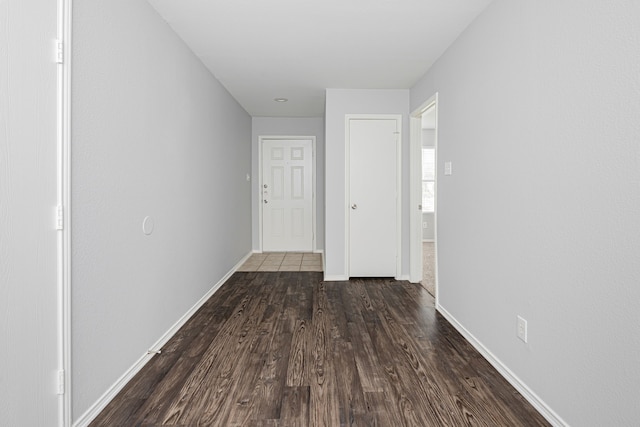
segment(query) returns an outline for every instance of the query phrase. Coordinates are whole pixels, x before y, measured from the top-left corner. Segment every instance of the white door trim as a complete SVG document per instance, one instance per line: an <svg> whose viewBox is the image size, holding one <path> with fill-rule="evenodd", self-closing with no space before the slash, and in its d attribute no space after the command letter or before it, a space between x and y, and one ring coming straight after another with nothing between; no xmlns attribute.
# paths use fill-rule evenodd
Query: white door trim
<svg viewBox="0 0 640 427"><path fill-rule="evenodd" d="M438 93L436 93L410 114L410 195L410 282L415 283L422 281L422 211L417 208L422 204L422 175L421 155L422 145L422 126L421 116L430 106L435 105L436 123L435 135L436 159L436 178L435 182L436 202L436 208L434 214L434 245L436 304L438 300L438 254L437 221L438 211L437 206L438 180Z"/></svg>
<svg viewBox="0 0 640 427"><path fill-rule="evenodd" d="M345 199L344 203L345 219L345 264L346 276L350 278L350 180L350 144L349 123L350 119L373 120L388 119L396 121L397 131L396 156L396 216L397 220L396 235L396 271L395 278L399 280L401 278L402 266L402 256L401 247L402 237L401 233L402 229L402 136L402 115L398 114L347 114L345 117Z"/></svg>
<svg viewBox="0 0 640 427"><path fill-rule="evenodd" d="M258 151L259 155L258 160L258 226L259 252L263 252L263 201L262 197L263 173L263 169L262 165L263 159L263 142L277 140L310 140L312 147L312 233L313 237L312 244L312 248L313 252L317 252L316 239L317 230L316 223L316 165L317 161L316 152L316 136L298 136L266 135L264 136L258 136Z"/></svg>
<svg viewBox="0 0 640 427"><path fill-rule="evenodd" d="M58 409L58 426L63 427L71 426L71 317L71 230L70 214L71 204L71 169L70 165L71 153L71 71L72 7L72 0L58 0L57 5L58 12L57 35L57 43L61 43L60 47L56 46L57 53L61 51L61 62L58 62L57 79L57 196L58 209L62 217L61 229L58 233L57 262L58 266L57 291L57 324L58 392L59 396Z"/></svg>

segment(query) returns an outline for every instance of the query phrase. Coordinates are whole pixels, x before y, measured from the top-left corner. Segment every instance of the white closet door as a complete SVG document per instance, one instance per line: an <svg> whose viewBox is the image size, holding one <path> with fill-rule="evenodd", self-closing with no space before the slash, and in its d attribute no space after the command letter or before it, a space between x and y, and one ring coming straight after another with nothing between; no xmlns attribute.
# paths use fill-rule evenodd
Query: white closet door
<svg viewBox="0 0 640 427"><path fill-rule="evenodd" d="M354 277L396 277L397 255L397 151L399 121L394 119L351 119L348 121L349 131L349 276Z"/></svg>

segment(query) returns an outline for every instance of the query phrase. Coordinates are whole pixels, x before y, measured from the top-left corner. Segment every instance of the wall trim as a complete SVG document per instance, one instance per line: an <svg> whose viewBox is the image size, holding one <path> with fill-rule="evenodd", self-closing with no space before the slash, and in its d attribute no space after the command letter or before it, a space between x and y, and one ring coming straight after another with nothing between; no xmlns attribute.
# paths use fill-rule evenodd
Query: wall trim
<svg viewBox="0 0 640 427"><path fill-rule="evenodd" d="M105 392L73 425L73 427L83 427L88 426L126 385L152 358L154 354L145 353L110 387ZM231 269L172 326L150 347L150 350L157 350L162 348L175 334L197 311L244 263L249 258L253 252L249 252Z"/></svg>
<svg viewBox="0 0 640 427"><path fill-rule="evenodd" d="M314 253L319 254L323 254L324 256L324 249L315 249L311 252ZM263 253L263 251L261 250L256 249L252 250L252 253Z"/></svg>
<svg viewBox="0 0 640 427"><path fill-rule="evenodd" d="M323 281L348 281L349 279L348 275L327 275L325 274L323 278Z"/></svg>
<svg viewBox="0 0 640 427"><path fill-rule="evenodd" d="M72 369L71 362L71 212L71 106L72 16L72 0L57 0L57 43L62 43L62 61L57 64L57 104L56 108L57 136L57 204L62 210L62 229L57 232L57 346L58 382L61 376L63 381L62 390L58 390L58 413L57 426L62 427L71 426L72 385L71 376Z"/></svg>
<svg viewBox="0 0 640 427"><path fill-rule="evenodd" d="M437 303L436 308L445 318L504 378L552 425L556 427L568 427L569 425L534 392L514 373L457 320L454 316L445 309L441 304Z"/></svg>
<svg viewBox="0 0 640 427"><path fill-rule="evenodd" d="M434 242L437 242L437 220L438 166L438 94L437 92L410 113L410 135L409 148L410 156L409 181L410 207L409 214L410 220L409 227L410 233L409 240L410 282L416 283L422 280L423 269L422 260L422 248L421 241L423 234L422 224L423 220L423 213L421 209L416 209L422 202L422 166L421 161L422 139L422 114L431 107L435 107L436 121L434 146L436 153L436 177L435 181L436 203L436 208L433 213L434 217ZM438 288L437 243L434 249L435 265L435 276L436 302L438 299Z"/></svg>

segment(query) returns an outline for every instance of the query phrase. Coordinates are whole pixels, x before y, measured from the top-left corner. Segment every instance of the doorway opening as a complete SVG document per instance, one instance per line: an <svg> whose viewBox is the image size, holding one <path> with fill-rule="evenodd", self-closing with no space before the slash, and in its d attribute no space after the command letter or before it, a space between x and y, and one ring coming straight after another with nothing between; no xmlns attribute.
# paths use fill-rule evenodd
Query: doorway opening
<svg viewBox="0 0 640 427"><path fill-rule="evenodd" d="M437 205L436 201L437 181L437 93L411 114L411 204L412 208L411 221L411 282L419 283L437 300L438 295L437 276Z"/></svg>

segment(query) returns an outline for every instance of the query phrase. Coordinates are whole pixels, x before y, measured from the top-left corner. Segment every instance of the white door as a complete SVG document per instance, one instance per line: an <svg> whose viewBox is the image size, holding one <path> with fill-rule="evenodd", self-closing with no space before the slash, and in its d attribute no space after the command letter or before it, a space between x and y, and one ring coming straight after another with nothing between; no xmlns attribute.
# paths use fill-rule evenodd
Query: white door
<svg viewBox="0 0 640 427"><path fill-rule="evenodd" d="M263 251L313 251L313 234L312 141L307 139L285 140L277 140L263 140L262 146L263 172L261 193L263 210Z"/></svg>
<svg viewBox="0 0 640 427"><path fill-rule="evenodd" d="M392 119L348 119L349 155L349 276L354 277L396 277L397 260L397 163L400 120Z"/></svg>

